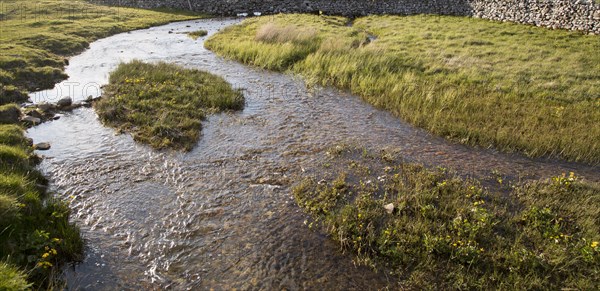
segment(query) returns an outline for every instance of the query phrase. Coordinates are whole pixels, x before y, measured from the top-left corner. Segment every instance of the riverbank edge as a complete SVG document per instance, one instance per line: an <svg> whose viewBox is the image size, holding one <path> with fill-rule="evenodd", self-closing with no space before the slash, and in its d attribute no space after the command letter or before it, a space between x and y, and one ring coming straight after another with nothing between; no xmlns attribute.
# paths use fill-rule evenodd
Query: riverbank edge
<svg viewBox="0 0 600 291"><path fill-rule="evenodd" d="M363 74L367 66L376 71L392 71L421 66L420 61L407 60L405 56L384 53L387 58L376 59L372 51L358 51L363 47L368 47L372 41L377 42L377 36L360 27L349 38L345 35L332 41L326 33L316 32L315 23L325 24L339 22L340 27L347 27L358 20L376 17L404 17L402 16L373 16L344 22L337 17L319 16L304 14L281 14L276 16L267 16L250 19L211 36L205 43L205 47L219 55L246 64L270 70L297 74L310 83L335 87L358 95L369 104L388 111L405 121L454 142L476 147L493 148L506 153L516 152L531 158L549 158L595 166L600 163L600 153L592 150L597 149L592 138L589 145L581 145L584 139L580 137L570 143L563 139L557 138L558 134L537 135L535 130L521 132L518 136L515 128L504 124L502 128L485 127L480 124L481 128L465 127L461 119L443 126L431 120L443 119L445 113L453 110L435 104L454 98L459 85L467 86L473 94L486 94L500 98L506 89L498 85L496 89L477 84L483 80L464 80L464 84L436 84L439 80L418 75L401 76L393 83L388 76ZM408 104L412 104L419 108L438 108L428 119L413 109L407 109ZM446 74L443 64L427 69L422 75ZM522 27L530 33L532 29L524 25L495 23L484 20L470 20L470 22L478 22L515 27ZM409 98L403 95L412 95L424 97L420 103ZM558 111L566 108L548 103L543 110L549 110L554 105ZM551 126L559 126L555 133L573 128L554 124ZM335 64L335 61L347 61L353 57L359 60L352 62ZM407 16L440 19L435 15ZM285 19L291 23L286 26L279 23L280 19ZM298 19L306 21L306 30L298 23ZM448 87L446 91L440 92L434 90L436 85L439 88ZM414 83L404 84L403 77L409 78ZM376 81L380 77L386 86L379 86ZM352 47L343 51L337 47L345 45ZM385 62L398 62L397 66L391 67ZM533 28L539 31L557 32L541 28ZM330 42L325 49L321 50L325 41ZM504 105L516 107L507 100ZM448 18L460 19L465 17L448 16ZM577 128L583 133L590 132L585 129ZM522 119L514 119L523 122L532 120ZM250 31L252 35L239 35ZM366 88L365 84L371 84L373 88ZM525 116L535 116L524 111ZM339 34L349 33L340 29ZM474 46L480 46L479 42L474 41ZM298 28L294 31L285 31L291 28ZM494 124L499 120L495 120L487 124ZM360 38L366 33L366 40ZM542 127L545 133L552 133ZM269 27L268 21L275 23ZM552 112L549 116L555 116L556 112ZM580 36L594 38L598 36ZM475 105L463 105L469 108ZM511 108L518 111L523 108ZM257 27L258 23L266 25ZM281 53L275 51L280 48ZM346 42L352 42L349 46ZM475 112L481 112L471 108Z"/></svg>
<svg viewBox="0 0 600 291"><path fill-rule="evenodd" d="M52 288L60 274L59 267L68 261L76 261L81 259L83 248L83 241L76 226L70 223L68 203L55 198L55 194L47 192L47 181L36 167L42 159L34 153L33 141L25 136L25 127L38 125L40 122L31 122L31 116L19 104L28 100L27 91L33 88L43 88L48 86L43 84L34 84L26 87L9 82L0 85L1 105L0 115L10 117L0 122L0 146L2 150L0 157L3 178L2 189L2 208L8 216L2 216L3 233L12 228L12 233L25 232L19 235L8 234L2 239L3 247L2 253L8 256L1 257L4 262L0 265L0 272L3 276L0 282L0 289L17 290L48 287ZM210 16L181 11L161 9L150 10L126 8L130 11L146 11L143 13L160 13L167 18L155 19L148 18L143 22L123 31L111 31L99 37L89 36L86 45L76 47L71 50L54 56L66 58L86 50L88 44L99 39L124 32L181 21L205 18ZM65 66L60 68L61 75L51 81L53 85L69 77L64 72ZM27 256L25 265L14 265L15 257ZM15 186L24 188L28 192L20 196L16 196ZM17 176L23 182L17 185L5 177ZM48 231L38 229L44 222L54 226ZM93 4L79 2L89 9L98 8ZM87 27L76 31L82 34L94 28ZM147 16L141 13L137 16L141 22ZM35 7L40 11L44 8L43 3ZM29 253L14 253L15 250L25 250ZM6 19L4 14L2 21L11 21L11 19ZM21 15L21 21L28 17ZM29 35L23 30L23 37ZM60 15L67 18L71 15ZM46 2L52 4L57 1ZM25 226L31 230L24 230ZM24 247L22 239L26 242Z"/></svg>

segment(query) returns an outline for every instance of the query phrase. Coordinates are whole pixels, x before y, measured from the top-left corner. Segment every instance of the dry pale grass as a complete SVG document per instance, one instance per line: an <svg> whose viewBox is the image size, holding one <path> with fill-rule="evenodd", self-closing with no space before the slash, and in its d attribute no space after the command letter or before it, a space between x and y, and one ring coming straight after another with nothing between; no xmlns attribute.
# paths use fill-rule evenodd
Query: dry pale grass
<svg viewBox="0 0 600 291"><path fill-rule="evenodd" d="M280 26L276 25L275 23L269 22L258 29L254 40L267 43L292 43L299 44L308 43L314 40L317 36L316 30L312 28L300 27L294 25Z"/></svg>

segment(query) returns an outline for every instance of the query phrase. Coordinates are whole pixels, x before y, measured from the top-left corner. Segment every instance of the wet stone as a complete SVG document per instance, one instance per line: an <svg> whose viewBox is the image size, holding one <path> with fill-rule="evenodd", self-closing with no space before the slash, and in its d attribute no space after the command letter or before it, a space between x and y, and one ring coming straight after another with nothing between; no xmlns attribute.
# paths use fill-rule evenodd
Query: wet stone
<svg viewBox="0 0 600 291"><path fill-rule="evenodd" d="M46 142L40 142L42 143L38 143L33 146L35 150L49 150L51 147L50 143Z"/></svg>

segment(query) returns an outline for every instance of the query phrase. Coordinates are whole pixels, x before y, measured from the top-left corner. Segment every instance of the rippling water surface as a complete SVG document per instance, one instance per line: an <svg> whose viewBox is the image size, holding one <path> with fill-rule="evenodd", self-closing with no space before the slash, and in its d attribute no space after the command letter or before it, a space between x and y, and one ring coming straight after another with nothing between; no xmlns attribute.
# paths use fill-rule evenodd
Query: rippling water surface
<svg viewBox="0 0 600 291"><path fill-rule="evenodd" d="M462 174L485 176L493 170L517 175L523 172L533 177L546 177L569 171L575 171L589 180L600 181L600 168L553 161L535 160L485 149L476 149L454 144L430 135L362 102L358 97L327 88L308 89L303 82L292 76L253 68L219 58L203 48L203 38L193 41L183 33L204 28L210 34L239 21L234 19L214 19L183 22L121 34L92 43L89 50L71 59L66 72L72 77L55 89L31 94L34 101L56 101L59 96L70 95L77 100L99 95L99 87L107 82L108 74L119 62L134 59L171 62L216 73L245 92L247 103L242 112L213 115L204 123L201 139L194 150L187 153L159 152L101 125L92 109L80 109L64 115L61 119L30 129L28 133L36 142L47 141L52 144L41 167L51 180L52 189L71 202L74 221L80 226L87 244L85 261L65 269L65 280L71 289L207 289L211 288L276 289L378 289L389 285L386 275L353 265L351 255L341 253L339 246L303 224L305 217L293 201L290 188L299 173L316 165L328 147L338 144L359 144L375 150L386 148L396 149L408 160L453 168Z"/></svg>

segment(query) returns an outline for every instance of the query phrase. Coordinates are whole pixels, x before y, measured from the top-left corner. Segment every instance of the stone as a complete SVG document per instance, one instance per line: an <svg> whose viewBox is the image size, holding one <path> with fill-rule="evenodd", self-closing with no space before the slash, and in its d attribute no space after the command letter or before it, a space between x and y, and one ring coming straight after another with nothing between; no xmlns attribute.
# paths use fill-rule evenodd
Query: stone
<svg viewBox="0 0 600 291"><path fill-rule="evenodd" d="M438 14L462 16L471 16L490 20L518 22L547 27L554 25L558 28L580 30L586 33L600 33L600 10L596 0L562 0L558 1L524 0L517 1L497 0L470 0L464 1L442 0L425 1L421 0L405 0L401 1L389 0L366 1L362 0L332 1L323 0L249 1L222 1L202 0L190 9L195 11L225 16L248 16L249 12L260 11L262 15L292 12L322 11L324 14L354 17L361 15L389 13L398 15L427 14ZM149 0L139 1L104 0L104 4L122 5L143 8L152 8L160 6L175 8L182 8L179 1ZM572 23L578 23L575 27Z"/></svg>
<svg viewBox="0 0 600 291"><path fill-rule="evenodd" d="M73 102L71 98L72 97L65 97L58 100L57 105L60 108L71 106Z"/></svg>
<svg viewBox="0 0 600 291"><path fill-rule="evenodd" d="M54 106L51 104L44 102L37 104L37 108L42 111L45 112L49 111L49 110L53 109Z"/></svg>
<svg viewBox="0 0 600 291"><path fill-rule="evenodd" d="M25 116L20 120L30 125L36 125L41 123L41 119L36 117L29 116Z"/></svg>
<svg viewBox="0 0 600 291"><path fill-rule="evenodd" d="M42 142L34 145L33 148L36 150L49 150L51 147L50 143L46 142Z"/></svg>
<svg viewBox="0 0 600 291"><path fill-rule="evenodd" d="M26 115L41 119L43 119L43 114L37 110L32 110L28 112L27 111Z"/></svg>
<svg viewBox="0 0 600 291"><path fill-rule="evenodd" d="M392 214L395 208L394 204L392 203L388 203L390 204L387 204L383 206L384 208L388 214Z"/></svg>
<svg viewBox="0 0 600 291"><path fill-rule="evenodd" d="M8 106L5 108L0 110L0 123L4 124L9 123L18 123L21 113L18 107L14 106Z"/></svg>

